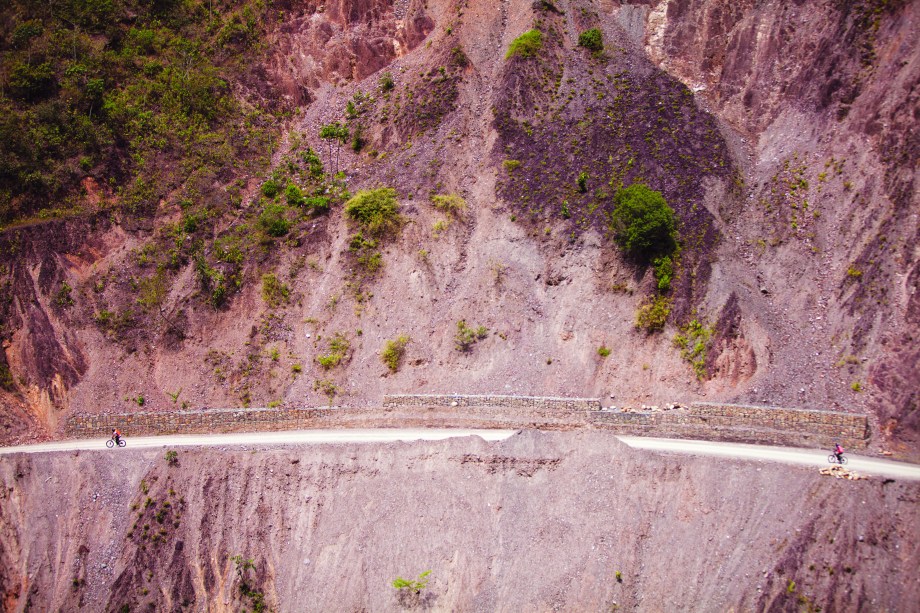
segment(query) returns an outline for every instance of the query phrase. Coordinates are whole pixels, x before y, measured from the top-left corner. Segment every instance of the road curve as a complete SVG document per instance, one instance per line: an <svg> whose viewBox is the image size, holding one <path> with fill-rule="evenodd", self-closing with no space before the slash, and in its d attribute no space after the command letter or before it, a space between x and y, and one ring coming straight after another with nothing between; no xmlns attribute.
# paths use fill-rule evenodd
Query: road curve
<svg viewBox="0 0 920 613"><path fill-rule="evenodd" d="M502 440L513 435L516 430L481 429L414 428L410 429L333 429L198 435L174 435L127 438L127 449L190 446L311 444L338 443L366 443L447 439L453 437L478 436L488 441ZM106 450L104 438L83 440L70 440L10 447L0 447L0 454L54 452L80 450Z"/></svg>
<svg viewBox="0 0 920 613"><path fill-rule="evenodd" d="M740 459L763 460L808 466L827 467L830 451L734 443L640 437L634 436L618 436L619 440L632 448L660 451L684 453ZM858 473L899 479L920 480L920 466L912 464L848 454L846 468Z"/></svg>

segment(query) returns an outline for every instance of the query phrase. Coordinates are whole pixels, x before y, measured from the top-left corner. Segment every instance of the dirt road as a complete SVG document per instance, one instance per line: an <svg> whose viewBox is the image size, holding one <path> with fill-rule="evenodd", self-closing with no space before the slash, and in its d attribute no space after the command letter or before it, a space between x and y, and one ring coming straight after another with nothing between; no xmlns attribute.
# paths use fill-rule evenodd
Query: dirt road
<svg viewBox="0 0 920 613"><path fill-rule="evenodd" d="M129 438L127 449L190 446L234 446L337 443L366 443L447 439L455 437L478 436L487 441L503 440L513 435L515 430L413 428L409 429L336 429L202 435L176 435ZM733 443L626 436L619 436L618 439L633 448L739 459L759 460L819 467L829 466L828 459L829 451ZM848 461L847 468L863 474L903 479L920 480L920 466L887 460L847 454ZM100 450L105 448L105 439L73 440L0 448L0 455L16 453L32 453L81 450Z"/></svg>
<svg viewBox="0 0 920 613"><path fill-rule="evenodd" d="M412 429L338 429L199 435L176 435L145 437L133 437L127 440L127 449L204 445L209 446L273 445L310 443L361 443L430 440L439 440L456 437L478 436L487 441L503 440L514 434L515 430L437 429L416 428ZM15 453L31 453L80 450L96 450L105 449L105 438L83 440L69 440L22 446L0 448L0 455Z"/></svg>
<svg viewBox="0 0 920 613"><path fill-rule="evenodd" d="M763 460L792 464L823 467L829 466L828 459L831 451L778 447L747 444L623 436L619 439L630 447L642 449L683 453L740 459ZM846 468L862 474L904 479L920 480L920 466L916 465L875 458L863 457L845 454L848 460Z"/></svg>

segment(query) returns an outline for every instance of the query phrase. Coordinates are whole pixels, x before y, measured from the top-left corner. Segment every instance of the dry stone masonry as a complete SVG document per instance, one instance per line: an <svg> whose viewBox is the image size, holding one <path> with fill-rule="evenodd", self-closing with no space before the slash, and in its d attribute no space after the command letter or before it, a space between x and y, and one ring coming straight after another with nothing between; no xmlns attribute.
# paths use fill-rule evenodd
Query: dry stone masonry
<svg viewBox="0 0 920 613"><path fill-rule="evenodd" d="M342 407L209 409L166 412L141 412L120 414L74 415L67 420L63 434L70 437L107 436L112 427L119 427L126 436L161 434L283 430L311 428L396 427L541 428L546 429L600 428L624 434L814 447L828 447L838 441L848 448L860 449L867 446L869 431L867 416L837 412L711 403L697 403L669 410L624 411L603 409L598 399L481 395L388 395L383 398L382 408L354 408Z"/></svg>

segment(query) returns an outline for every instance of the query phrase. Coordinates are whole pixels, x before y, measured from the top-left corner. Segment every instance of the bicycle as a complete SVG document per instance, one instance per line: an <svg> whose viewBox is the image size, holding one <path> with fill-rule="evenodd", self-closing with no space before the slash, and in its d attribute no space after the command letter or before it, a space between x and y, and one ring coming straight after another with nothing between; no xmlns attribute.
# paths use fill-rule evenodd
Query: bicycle
<svg viewBox="0 0 920 613"><path fill-rule="evenodd" d="M841 455L838 462L837 454L832 454L828 456L828 462L832 464L838 463L842 465L847 464L847 459L845 456Z"/></svg>
<svg viewBox="0 0 920 613"><path fill-rule="evenodd" d="M108 448L114 448L116 444L115 438L111 438L105 442ZM119 437L117 444L118 447L126 447L126 441L123 437Z"/></svg>

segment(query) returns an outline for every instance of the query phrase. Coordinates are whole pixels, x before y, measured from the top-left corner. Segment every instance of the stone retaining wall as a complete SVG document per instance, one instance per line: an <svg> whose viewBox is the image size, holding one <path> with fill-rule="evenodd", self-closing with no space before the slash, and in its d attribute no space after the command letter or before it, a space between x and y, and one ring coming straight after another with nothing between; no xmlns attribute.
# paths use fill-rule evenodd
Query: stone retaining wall
<svg viewBox="0 0 920 613"><path fill-rule="evenodd" d="M582 411L599 410L601 406L599 399L585 398L538 397L497 395L385 395L383 401L383 407L481 407L570 411Z"/></svg>
<svg viewBox="0 0 920 613"><path fill-rule="evenodd" d="M869 433L867 416L835 412L707 403L696 403L685 409L640 412L602 411L597 399L467 395L385 395L382 408L274 408L208 409L165 412L141 412L121 414L73 415L64 423L62 435L69 437L108 437L112 427L118 427L125 436L160 434L253 431L317 428L394 427L541 428L546 429L602 428L624 434L787 445L828 447L837 441L849 448L865 448Z"/></svg>

